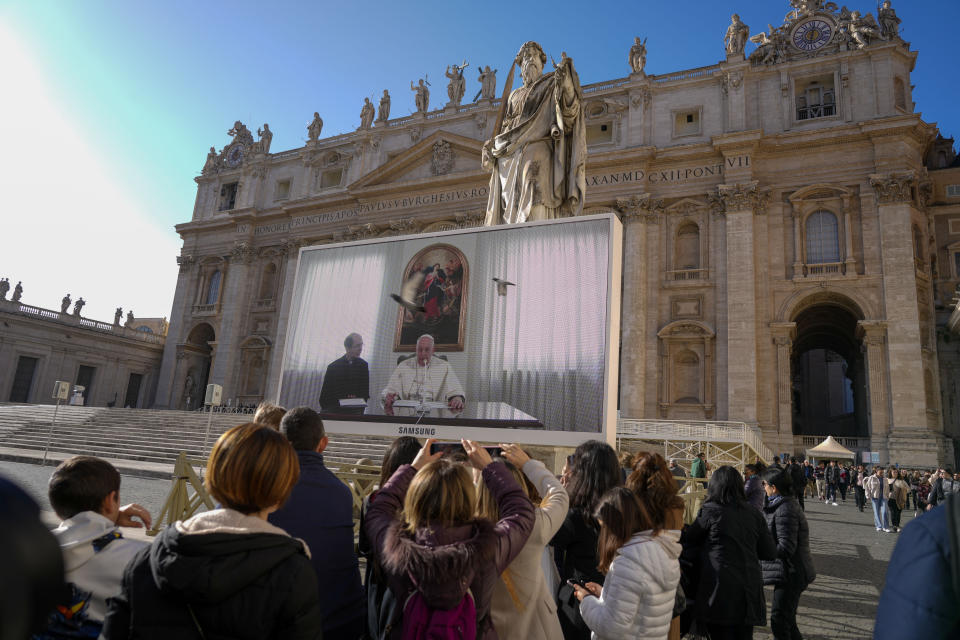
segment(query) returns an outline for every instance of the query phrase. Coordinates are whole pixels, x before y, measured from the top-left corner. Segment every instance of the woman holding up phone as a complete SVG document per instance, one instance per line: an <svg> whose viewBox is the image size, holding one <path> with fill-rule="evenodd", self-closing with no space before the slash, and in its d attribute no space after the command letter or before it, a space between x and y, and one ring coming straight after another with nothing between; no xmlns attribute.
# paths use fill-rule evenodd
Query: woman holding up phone
<svg viewBox="0 0 960 640"><path fill-rule="evenodd" d="M472 441L462 440L469 463L481 471L483 481L493 494L499 510L499 520L474 519L476 503L475 490L468 468L429 450L434 440L428 440L411 465L401 465L371 501L364 525L365 532L382 564L387 584L399 602L407 602L410 596L430 610L470 610L470 600L475 610L478 638L489 640L498 638L490 614L491 592L499 575L522 550L534 525L534 508L504 464L493 461L487 451ZM403 624L394 626L389 637L399 639L409 620L403 620Z"/></svg>
<svg viewBox="0 0 960 640"><path fill-rule="evenodd" d="M528 640L552 640L562 636L554 595L548 586L541 564L544 549L565 519L569 503L568 494L560 482L542 462L532 459L516 444L501 444L502 455L515 478L523 487L527 480L542 499L534 512L535 521L531 535L521 551L494 584L491 613L494 625L504 637L508 629L510 637ZM498 521L500 512L490 489L482 481L478 487L478 500L477 517Z"/></svg>

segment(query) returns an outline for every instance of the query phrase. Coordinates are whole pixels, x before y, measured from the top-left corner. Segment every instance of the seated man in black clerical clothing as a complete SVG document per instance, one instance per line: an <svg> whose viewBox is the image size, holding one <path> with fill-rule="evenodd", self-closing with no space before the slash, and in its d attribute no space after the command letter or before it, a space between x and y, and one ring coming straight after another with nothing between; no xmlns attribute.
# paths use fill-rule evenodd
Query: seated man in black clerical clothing
<svg viewBox="0 0 960 640"><path fill-rule="evenodd" d="M363 406L342 406L340 401L344 399L358 399L369 400L369 376L368 363L359 357L363 347L362 337L356 333L352 333L344 339L345 354L328 365L323 381L320 397L320 403L323 411L345 413L363 413Z"/></svg>

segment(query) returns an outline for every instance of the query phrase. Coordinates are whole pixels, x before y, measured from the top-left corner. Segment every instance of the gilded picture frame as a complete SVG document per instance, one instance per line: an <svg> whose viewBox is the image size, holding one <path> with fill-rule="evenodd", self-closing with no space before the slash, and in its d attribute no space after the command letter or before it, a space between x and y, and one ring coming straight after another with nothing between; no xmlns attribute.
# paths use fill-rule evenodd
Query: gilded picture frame
<svg viewBox="0 0 960 640"><path fill-rule="evenodd" d="M459 249L447 243L436 243L428 246L418 252L407 264L398 283L398 291L412 278L423 276L413 301L423 310L415 311L400 306L394 344L395 352L415 352L417 338L425 333L434 336L436 352L460 352L464 350L465 325L468 297L468 279L469 271L467 259Z"/></svg>

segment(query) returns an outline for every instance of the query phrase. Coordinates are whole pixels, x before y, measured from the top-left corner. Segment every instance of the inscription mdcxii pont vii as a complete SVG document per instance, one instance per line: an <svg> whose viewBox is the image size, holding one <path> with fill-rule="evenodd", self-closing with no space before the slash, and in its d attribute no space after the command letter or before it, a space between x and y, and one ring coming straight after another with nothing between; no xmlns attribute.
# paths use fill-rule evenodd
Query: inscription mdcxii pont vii
<svg viewBox="0 0 960 640"><path fill-rule="evenodd" d="M296 229L356 219L365 214L393 210L434 205L453 202L467 202L487 198L487 186L474 188L439 192L362 203L352 208L301 216L286 220L252 226L254 235L289 232ZM586 180L588 188L627 184L676 184L698 179L722 178L726 169L750 168L750 155L727 157L721 162L682 168L625 171L601 174L588 174ZM239 224L235 231L240 234L248 234L251 230L250 224Z"/></svg>

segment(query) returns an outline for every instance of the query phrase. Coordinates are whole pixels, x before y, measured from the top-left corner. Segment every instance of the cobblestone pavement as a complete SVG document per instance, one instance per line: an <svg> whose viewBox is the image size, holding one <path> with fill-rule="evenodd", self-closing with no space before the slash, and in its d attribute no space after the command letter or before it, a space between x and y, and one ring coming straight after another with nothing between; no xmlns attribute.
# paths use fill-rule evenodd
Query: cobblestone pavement
<svg viewBox="0 0 960 640"><path fill-rule="evenodd" d="M798 623L805 640L864 640L871 637L878 599L882 588L887 565L899 534L876 533L869 505L861 514L851 498L835 507L807 499L806 514L810 529L812 555L818 574L817 579L802 595L798 612ZM54 467L12 462L1 462L0 473L15 481L34 497L45 511L45 518L53 527L57 520L51 510L46 494L46 484ZM123 475L121 486L121 503L135 502L143 504L156 519L171 487L171 480L143 478ZM771 631L767 628L756 628L754 637L759 640L772 639ZM906 510L903 515L902 525L907 527L913 519L913 510ZM127 535L143 537L142 530L124 530ZM767 607L772 600L772 588L767 587L766 594Z"/></svg>
<svg viewBox="0 0 960 640"><path fill-rule="evenodd" d="M887 565L899 534L878 532L874 528L872 511L869 504L861 514L849 493L847 501L839 506L826 505L808 498L806 502L806 514L810 529L811 552L818 576L801 597L798 612L798 625L805 640L864 640L872 637L877 603L883 586ZM765 640L772 638L769 627L755 629L754 639ZM913 510L904 510L901 526L908 526L914 515ZM772 587L767 587L766 594L769 622L769 606L772 599Z"/></svg>

